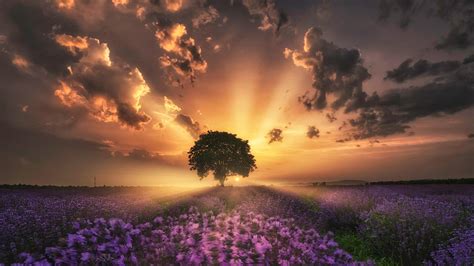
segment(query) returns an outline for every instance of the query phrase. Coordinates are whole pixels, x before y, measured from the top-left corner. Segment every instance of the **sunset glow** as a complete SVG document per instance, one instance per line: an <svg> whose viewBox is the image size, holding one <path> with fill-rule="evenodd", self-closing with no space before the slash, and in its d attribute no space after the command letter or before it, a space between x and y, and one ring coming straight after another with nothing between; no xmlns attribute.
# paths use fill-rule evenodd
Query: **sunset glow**
<svg viewBox="0 0 474 266"><path fill-rule="evenodd" d="M472 177L474 149L473 97L474 55L472 31L464 43L458 44L448 38L454 24L464 27L460 21L390 10L390 16L375 2L362 5L340 1L213 1L172 0L150 1L120 0L103 1L58 0L54 1L7 1L1 4L0 27L1 104L4 110L0 120L6 149L2 151L2 183L16 183L90 185L95 175L102 185L155 185L206 186L214 184L212 177L200 181L188 168L187 153L200 134L213 130L230 132L249 142L258 167L248 178L232 177L229 181L241 184L274 184L346 179L381 180L421 178L451 178ZM406 26L399 20L410 15Z"/></svg>

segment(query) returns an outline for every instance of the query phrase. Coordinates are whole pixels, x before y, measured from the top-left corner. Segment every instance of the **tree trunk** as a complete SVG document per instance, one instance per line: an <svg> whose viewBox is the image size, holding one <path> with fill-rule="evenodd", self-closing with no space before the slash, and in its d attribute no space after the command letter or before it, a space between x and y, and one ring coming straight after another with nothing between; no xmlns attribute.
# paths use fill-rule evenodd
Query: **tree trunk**
<svg viewBox="0 0 474 266"><path fill-rule="evenodd" d="M224 183L226 179L226 177L223 171L219 171L219 169L217 169L214 173L214 179L219 181L222 188L223 186L224 188Z"/></svg>

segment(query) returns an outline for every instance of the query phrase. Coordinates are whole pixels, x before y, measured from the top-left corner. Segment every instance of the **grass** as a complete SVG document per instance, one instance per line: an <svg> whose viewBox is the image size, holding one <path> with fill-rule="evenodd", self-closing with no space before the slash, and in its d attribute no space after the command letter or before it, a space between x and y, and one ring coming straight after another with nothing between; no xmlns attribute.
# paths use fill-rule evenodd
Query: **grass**
<svg viewBox="0 0 474 266"><path fill-rule="evenodd" d="M392 266L401 265L394 260L394 259L386 257L380 257L376 256L374 251L368 246L365 243L355 232L348 232L340 231L335 234L335 239L337 243L339 243L340 247L351 254L355 259L360 261L371 260L377 265L386 266Z"/></svg>

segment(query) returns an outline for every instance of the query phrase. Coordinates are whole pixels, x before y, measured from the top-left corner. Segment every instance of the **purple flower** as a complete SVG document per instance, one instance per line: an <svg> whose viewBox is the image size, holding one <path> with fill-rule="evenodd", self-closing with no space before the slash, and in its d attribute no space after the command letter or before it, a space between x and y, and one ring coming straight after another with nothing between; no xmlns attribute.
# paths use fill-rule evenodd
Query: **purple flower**
<svg viewBox="0 0 474 266"><path fill-rule="evenodd" d="M90 260L91 258L91 253L87 252L83 252L82 254L81 252L81 261L86 262Z"/></svg>

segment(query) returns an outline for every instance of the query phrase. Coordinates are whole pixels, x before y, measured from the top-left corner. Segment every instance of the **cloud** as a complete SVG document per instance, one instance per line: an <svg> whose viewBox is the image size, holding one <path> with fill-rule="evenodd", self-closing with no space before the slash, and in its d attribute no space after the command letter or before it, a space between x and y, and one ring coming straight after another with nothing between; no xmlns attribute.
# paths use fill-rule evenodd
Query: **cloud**
<svg viewBox="0 0 474 266"><path fill-rule="evenodd" d="M314 109L319 110L326 108L328 104L328 95L335 95L335 100L331 103L331 107L336 110L342 107L349 101L353 99L356 100L363 92L362 87L364 81L368 80L371 76L363 65L362 59L360 53L357 49L351 49L341 48L333 43L326 40L322 37L323 34L320 28L311 27L305 34L303 51L287 49L285 49L284 55L292 60L295 65L310 70L313 76L313 88L317 91L312 95L305 95L299 98L308 110Z"/></svg>
<svg viewBox="0 0 474 266"><path fill-rule="evenodd" d="M66 34L58 34L54 36L55 41L61 46L66 48L71 54L76 55L80 55L78 62L80 64L89 66L92 65L104 65L109 67L113 64L110 59L110 49L106 43L101 43L98 39L94 38L85 37L79 36L73 36Z"/></svg>
<svg viewBox="0 0 474 266"><path fill-rule="evenodd" d="M116 144L110 141L99 142L84 139L59 137L53 134L35 129L28 129L12 125L0 120L0 144L2 148L0 152L0 166L2 170L2 182L18 183L19 178L33 182L45 179L47 183L64 181L73 173L78 173L71 178L80 183L83 178L92 176L96 173L101 174L93 165L103 166L107 169L119 166L124 168L124 163L135 163L139 162L156 165L165 165L185 168L185 155L162 155L139 148L120 152L110 152ZM13 135L16 141L10 141Z"/></svg>
<svg viewBox="0 0 474 266"><path fill-rule="evenodd" d="M306 136L311 139L316 137L317 138L321 137L320 136L320 132L319 129L318 129L314 126L308 126L308 127L307 131Z"/></svg>
<svg viewBox="0 0 474 266"><path fill-rule="evenodd" d="M31 63L25 58L20 55L16 54L14 54L12 60L12 64L20 70L23 71L27 72L29 71L31 67Z"/></svg>
<svg viewBox="0 0 474 266"><path fill-rule="evenodd" d="M202 130L200 124L196 121L195 121L189 116L182 114L178 114L175 119L176 124L177 123L187 130L187 131L194 139L198 139L200 134L202 134Z"/></svg>
<svg viewBox="0 0 474 266"><path fill-rule="evenodd" d="M180 113L182 109L181 107L174 103L171 99L166 96L164 96L163 107L164 110L160 110L154 111L155 114L159 116L158 122L157 122L153 125L153 129L158 130L165 128L171 123L172 123L176 122L176 118Z"/></svg>
<svg viewBox="0 0 474 266"><path fill-rule="evenodd" d="M448 114L453 114L474 106L474 64L463 64L458 70L436 80L420 86L391 90L381 96L375 95L371 96L369 101L364 101L365 107L361 107L358 117L349 120L349 124L353 127L354 131L352 133L353 138L358 139L370 138L377 136L386 136L398 133L404 133L409 127L407 124L419 118L423 117Z"/></svg>
<svg viewBox="0 0 474 266"><path fill-rule="evenodd" d="M7 32L8 36L8 51L12 57L12 64L23 70L38 69L43 71L35 71L49 83L54 84L54 94L60 102L66 107L85 110L93 117L103 122L117 122L129 128L141 129L151 118L141 110L141 98L147 94L150 90L140 71L116 58L112 62L108 45L98 39L89 37L80 33L80 28L71 12L64 12L41 2L32 2L27 4L23 2L11 2L2 7L11 26ZM73 3L71 8L75 8L74 2L62 1L61 3Z"/></svg>
<svg viewBox="0 0 474 266"><path fill-rule="evenodd" d="M55 2L58 8L63 9L72 9L75 5L75 0L56 0Z"/></svg>
<svg viewBox="0 0 474 266"><path fill-rule="evenodd" d="M200 8L198 8L198 10L197 14L192 20L192 24L194 28L199 28L205 25L215 22L219 17L219 13L217 9L210 5L208 7Z"/></svg>
<svg viewBox="0 0 474 266"><path fill-rule="evenodd" d="M130 1L128 0L112 0L112 4L113 2L114 6L118 7L119 6L124 6L128 5Z"/></svg>
<svg viewBox="0 0 474 266"><path fill-rule="evenodd" d="M197 44L195 39L188 35L188 29L185 24L189 22L193 27L198 28L204 25L214 22L219 16L219 11L205 1L160 0L145 1L139 0L129 0L124 5L119 3L116 6L118 10L124 13L134 13L139 20L144 23L145 27L149 30L153 31L158 45L164 52L159 58L160 64L164 71L165 77L165 82L170 85L184 87L184 83L181 78L189 79L190 83L193 85L198 75L206 72L208 65L202 54L201 47ZM171 12L177 12L185 8L192 10L186 13L185 18L183 23L174 23L172 19L177 17L168 13ZM188 14L192 14L196 16L191 18Z"/></svg>
<svg viewBox="0 0 474 266"><path fill-rule="evenodd" d="M100 149L108 152L108 156L112 159L122 162L126 161L131 162L147 163L151 164L164 165L177 166L181 167L186 166L187 159L184 153L173 155L165 155L142 148L123 149L120 144L115 142L111 140L104 140L100 143L104 146L100 146Z"/></svg>
<svg viewBox="0 0 474 266"><path fill-rule="evenodd" d="M410 123L419 118L434 115L452 114L473 106L474 65L472 57L467 57L462 63L458 61L447 61L432 63L425 60L420 60L413 65L411 60L406 61L397 68L387 73L387 78L401 82L421 76L438 76L435 80L423 85L400 89L393 89L381 94L375 92L369 95L363 90L363 83L371 77L364 65L359 51L355 49L340 48L335 44L322 38L322 31L317 28L311 28L305 33L303 51L285 49L284 56L291 59L295 65L311 71L313 75L313 87L316 91L313 96L306 94L298 98L308 110L323 110L329 107L334 111L343 107L345 113L357 112L357 116L345 122L349 128L349 139L362 139L407 132ZM328 95L335 100L328 105ZM333 116L327 116L328 120L332 121Z"/></svg>
<svg viewBox="0 0 474 266"><path fill-rule="evenodd" d="M436 44L435 48L440 50L444 49L449 50L459 49L460 50L466 49L471 46L472 46L474 42L474 38L472 33L472 29L470 30L464 29L464 26L458 26L451 29L446 36L445 36Z"/></svg>
<svg viewBox="0 0 474 266"><path fill-rule="evenodd" d="M379 0L379 15L378 19L381 21L386 21L395 13L399 13L398 24L401 28L406 28L411 22L413 14L419 11L424 5L424 1L410 0L406 1L388 0Z"/></svg>
<svg viewBox="0 0 474 266"><path fill-rule="evenodd" d="M363 139L370 138L378 136L386 136L398 133L403 133L410 127L405 124L402 118L393 113L392 109L386 108L371 108L364 110L360 111L357 118L349 120L349 124L354 128L352 135L353 139Z"/></svg>
<svg viewBox="0 0 474 266"><path fill-rule="evenodd" d="M43 7L39 1L30 2L27 4L23 2L14 2L12 1L2 5L2 11L11 26L7 32L8 38L7 47L10 52L22 57L32 65L40 67L54 75L62 75L67 74L66 66L75 63L81 55L69 53L64 47L57 44L52 35L67 32L75 34L79 32L79 27L74 21L61 13L59 13L54 10Z"/></svg>
<svg viewBox="0 0 474 266"><path fill-rule="evenodd" d="M325 115L329 122L331 123L337 120L337 119L334 113L326 113L326 115Z"/></svg>
<svg viewBox="0 0 474 266"><path fill-rule="evenodd" d="M155 36L161 48L168 53L160 57L160 61L163 67L170 67L180 76L188 77L192 83L196 78L197 73L204 73L207 69L207 63L204 59L201 53L201 48L195 44L195 40L187 35L186 27L182 24L172 22L166 19L156 17L152 19L155 29Z"/></svg>
<svg viewBox="0 0 474 266"><path fill-rule="evenodd" d="M162 0L161 2L165 9L171 12L176 12L180 10L183 6L183 0Z"/></svg>
<svg viewBox="0 0 474 266"><path fill-rule="evenodd" d="M75 159L70 161L78 162L91 157L97 158L98 156L107 154L102 151L107 147L104 144L86 140L78 139L70 139L58 137L49 133L19 127L0 121L0 143L2 147L0 154L2 158L1 162L7 162L16 158L24 158L34 164L51 164L55 163L58 168L54 167L55 170L64 166L61 162L65 162L66 158ZM7 173L14 174L14 165L7 166L6 168L2 167ZM15 136L15 141L11 141L11 136ZM4 160L6 156L8 160ZM8 171L9 169L13 172ZM86 155L90 157L85 157Z"/></svg>
<svg viewBox="0 0 474 266"><path fill-rule="evenodd" d="M258 28L263 31L271 30L277 35L278 35L282 27L288 24L289 20L287 14L281 10L278 9L276 5L275 0L242 0L243 5L247 8L251 16L256 16L261 19L260 24Z"/></svg>
<svg viewBox="0 0 474 266"><path fill-rule="evenodd" d="M167 115L171 115L179 113L182 109L178 106L170 99L168 97L164 96L164 104L165 110Z"/></svg>
<svg viewBox="0 0 474 266"><path fill-rule="evenodd" d="M202 126L199 122L195 121L192 117L181 113L182 108L175 104L172 100L165 96L164 97L164 112L158 112L160 111L154 112L161 116L160 122L154 125L154 129L159 130L166 127L170 123L174 122L186 130L190 135L194 139L198 139L201 134L203 133L206 126Z"/></svg>
<svg viewBox="0 0 474 266"><path fill-rule="evenodd" d="M271 144L273 142L277 142L275 141L282 142L283 138L282 134L282 130L277 128L274 128L267 133L267 137L269 140L268 144Z"/></svg>
<svg viewBox="0 0 474 266"><path fill-rule="evenodd" d="M127 157L132 159L139 160L153 160L160 157L160 155L156 153L152 153L144 149L133 149L132 151L128 152Z"/></svg>
<svg viewBox="0 0 474 266"><path fill-rule="evenodd" d="M195 1L198 6L200 1L173 0L112 0L114 7L119 11L123 13L129 14L133 14L141 21L145 21L151 16L158 14L161 16L166 15L174 15L169 13L177 13L181 11L187 7L194 7Z"/></svg>
<svg viewBox="0 0 474 266"><path fill-rule="evenodd" d="M461 62L457 61L443 61L432 63L428 61L423 59L418 61L413 64L413 59L408 59L403 62L396 68L387 72L384 80L391 80L400 83L404 82L408 80L413 79L424 76L436 76L441 74L445 74L453 71L457 69L461 66Z"/></svg>
<svg viewBox="0 0 474 266"><path fill-rule="evenodd" d="M145 123L150 122L150 117L140 110L141 106L140 101L142 97L149 93L150 90L140 71L136 68L131 67L126 64L122 64L110 61L110 51L106 43L101 43L98 39L80 36L63 35L55 35L56 42L67 49L71 54L80 54L81 56L78 62L69 66L69 75L62 78L55 92L55 94L66 107L78 106L86 108L92 116L101 121L108 122L118 122L125 126L135 129L141 129Z"/></svg>
<svg viewBox="0 0 474 266"><path fill-rule="evenodd" d="M351 138L350 138L346 137L348 138L338 139L334 142L339 143L343 143L347 142L351 140Z"/></svg>
<svg viewBox="0 0 474 266"><path fill-rule="evenodd" d="M205 73L207 69L207 62L202 55L201 47L196 44L196 40L188 35L186 26L182 23L175 23L170 19L171 15L162 11L177 12L185 7L191 7L199 13L192 21L193 26L198 27L212 22L220 16L217 9L200 1L193 2L178 0L160 0L146 1L134 0L116 4L117 9L124 13L134 13L138 19L144 23L146 28L155 32L155 38L159 46L165 53L159 58L161 65L166 71L167 78L172 84L183 85L179 77L185 77L190 79L191 83L195 81L198 73Z"/></svg>
<svg viewBox="0 0 474 266"><path fill-rule="evenodd" d="M116 151L112 153L113 158L145 163L161 165L180 166L186 166L186 156L182 155L163 155L159 153L149 151L145 149L140 148L136 148L129 151Z"/></svg>
<svg viewBox="0 0 474 266"><path fill-rule="evenodd" d="M8 37L2 34L0 34L0 45L2 45L6 43L7 43L8 39Z"/></svg>
<svg viewBox="0 0 474 266"><path fill-rule="evenodd" d="M473 54L469 56L465 58L464 57L463 64L467 64L472 63L474 62L474 54Z"/></svg>
<svg viewBox="0 0 474 266"><path fill-rule="evenodd" d="M399 14L398 23L401 28L407 28L415 16L423 12L429 15L433 15L445 21L449 24L450 28L448 33L438 41L435 47L437 49L444 49L448 50L459 49L466 49L474 44L474 32L473 28L474 22L474 3L470 0L463 0L455 1L445 0L433 1L411 0L407 1L391 0L381 0L379 7L379 21L387 21L395 14Z"/></svg>

